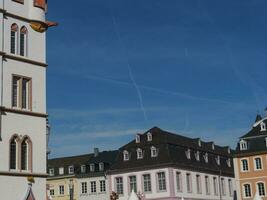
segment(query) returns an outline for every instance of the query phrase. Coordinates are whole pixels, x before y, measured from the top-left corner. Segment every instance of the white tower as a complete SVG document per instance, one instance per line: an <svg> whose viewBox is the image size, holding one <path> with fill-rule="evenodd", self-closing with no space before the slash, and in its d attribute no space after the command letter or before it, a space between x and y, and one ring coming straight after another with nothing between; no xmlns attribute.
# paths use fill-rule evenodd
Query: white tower
<svg viewBox="0 0 267 200"><path fill-rule="evenodd" d="M46 0L0 0L0 195L1 199L16 200L45 200L46 198L46 108L46 37L45 30L54 23L45 21L46 5Z"/></svg>

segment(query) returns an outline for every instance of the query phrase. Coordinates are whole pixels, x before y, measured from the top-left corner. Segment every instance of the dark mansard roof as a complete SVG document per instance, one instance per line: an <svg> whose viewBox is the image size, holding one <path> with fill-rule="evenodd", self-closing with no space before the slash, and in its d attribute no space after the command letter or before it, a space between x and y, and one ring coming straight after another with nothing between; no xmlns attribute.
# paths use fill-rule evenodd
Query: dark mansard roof
<svg viewBox="0 0 267 200"><path fill-rule="evenodd" d="M119 173L123 171L131 171L140 170L163 167L174 167L217 174L219 173L231 176L234 174L233 170L232 155L233 151L228 147L223 147L216 145L212 142L204 142L197 138L194 139L172 133L159 129L161 128L154 127L143 134L139 134L140 140L139 144L134 140L120 148L118 156L115 163L111 167L108 173ZM137 159L137 154L136 152L139 147L143 152L143 159ZM158 153L156 157L151 157L151 147L155 147ZM124 161L123 154L125 151L129 152L130 159L128 161ZM147 135L152 134L152 141L147 141ZM190 148L190 159L188 159L186 153ZM204 156L208 155L208 162L205 162ZM216 159L219 155L220 164L217 164ZM198 161L195 154L199 153L199 159Z"/></svg>
<svg viewBox="0 0 267 200"><path fill-rule="evenodd" d="M118 152L117 150L113 151L106 151L89 154L75 156L69 157L65 157L50 159L48 161L48 171L49 173L49 169L54 169L54 175L49 177L52 177L50 178L64 176L70 176L68 175L79 177L88 177L103 176L105 172L114 162ZM68 172L70 166L74 166L74 174L69 174L69 170ZM59 172L59 168L62 168L60 167L64 167L64 174L60 175ZM99 165L101 162L104 166L104 170L102 171L99 170ZM95 169L94 171L90 171L90 165L93 164ZM81 170L81 166L85 166L87 171L83 172Z"/></svg>
<svg viewBox="0 0 267 200"><path fill-rule="evenodd" d="M263 118L259 115L257 115L255 122L252 127L250 131L244 135L240 137L240 140L236 148L236 154L235 156L239 157L253 155L265 153L267 153L267 118ZM241 144L244 143L246 144L246 148L241 148Z"/></svg>

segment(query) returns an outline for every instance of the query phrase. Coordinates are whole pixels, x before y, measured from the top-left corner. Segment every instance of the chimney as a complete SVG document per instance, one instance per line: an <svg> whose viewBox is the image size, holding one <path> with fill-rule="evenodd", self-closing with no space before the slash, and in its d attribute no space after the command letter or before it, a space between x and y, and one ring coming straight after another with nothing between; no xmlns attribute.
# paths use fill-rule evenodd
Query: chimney
<svg viewBox="0 0 267 200"><path fill-rule="evenodd" d="M99 154L99 149L98 148L94 148L94 157L97 157Z"/></svg>

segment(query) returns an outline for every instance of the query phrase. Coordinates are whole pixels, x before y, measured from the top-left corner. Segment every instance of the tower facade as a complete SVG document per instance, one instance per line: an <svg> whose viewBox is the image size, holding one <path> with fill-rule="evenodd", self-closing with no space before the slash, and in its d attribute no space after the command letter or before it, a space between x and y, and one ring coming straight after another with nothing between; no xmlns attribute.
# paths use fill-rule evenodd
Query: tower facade
<svg viewBox="0 0 267 200"><path fill-rule="evenodd" d="M42 200L46 199L46 123L47 119L46 104L46 30L51 24L45 21L45 16L47 7L46 0L0 0L0 103L0 184L1 198L12 200L30 200L34 199Z"/></svg>

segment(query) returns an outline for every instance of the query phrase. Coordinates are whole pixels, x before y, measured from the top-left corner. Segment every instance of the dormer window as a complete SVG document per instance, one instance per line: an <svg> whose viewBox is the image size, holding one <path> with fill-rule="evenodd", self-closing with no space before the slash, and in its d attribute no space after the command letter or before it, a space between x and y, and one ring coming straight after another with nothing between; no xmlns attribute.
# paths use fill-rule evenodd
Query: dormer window
<svg viewBox="0 0 267 200"><path fill-rule="evenodd" d="M59 170L59 174L62 175L64 174L64 167L60 167Z"/></svg>
<svg viewBox="0 0 267 200"><path fill-rule="evenodd" d="M231 159L229 158L228 157L227 162L228 167L231 167Z"/></svg>
<svg viewBox="0 0 267 200"><path fill-rule="evenodd" d="M49 171L49 176L54 176L54 168L50 168Z"/></svg>
<svg viewBox="0 0 267 200"><path fill-rule="evenodd" d="M137 151L137 159L142 159L143 157L143 153L142 149L138 148Z"/></svg>
<svg viewBox="0 0 267 200"><path fill-rule="evenodd" d="M86 173L86 165L81 165L81 173Z"/></svg>
<svg viewBox="0 0 267 200"><path fill-rule="evenodd" d="M203 156L206 164L207 162L208 164L208 153L204 153L206 154Z"/></svg>
<svg viewBox="0 0 267 200"><path fill-rule="evenodd" d="M202 140L198 139L198 146L201 147L201 141Z"/></svg>
<svg viewBox="0 0 267 200"><path fill-rule="evenodd" d="M73 174L74 172L74 166L72 165L73 166L69 166L68 170L69 172L69 174Z"/></svg>
<svg viewBox="0 0 267 200"><path fill-rule="evenodd" d="M104 163L100 162L102 163L99 163L99 171L104 171Z"/></svg>
<svg viewBox="0 0 267 200"><path fill-rule="evenodd" d="M266 124L263 122L261 122L260 127L261 127L261 131L266 131Z"/></svg>
<svg viewBox="0 0 267 200"><path fill-rule="evenodd" d="M138 133L136 136L136 143L140 143L140 135Z"/></svg>
<svg viewBox="0 0 267 200"><path fill-rule="evenodd" d="M231 148L229 146L227 150L228 152L229 155L231 152Z"/></svg>
<svg viewBox="0 0 267 200"><path fill-rule="evenodd" d="M185 152L187 159L191 159L191 150L189 149Z"/></svg>
<svg viewBox="0 0 267 200"><path fill-rule="evenodd" d="M212 150L215 150L215 145L213 141L212 144Z"/></svg>
<svg viewBox="0 0 267 200"><path fill-rule="evenodd" d="M148 142L152 141L152 133L148 132L147 135L147 141L150 141Z"/></svg>
<svg viewBox="0 0 267 200"><path fill-rule="evenodd" d="M220 165L220 156L218 156L215 158L217 165Z"/></svg>
<svg viewBox="0 0 267 200"><path fill-rule="evenodd" d="M95 164L91 163L93 164L90 164L90 172L94 172L95 170Z"/></svg>
<svg viewBox="0 0 267 200"><path fill-rule="evenodd" d="M157 151L156 147L152 146L151 149L151 157L157 157L158 152Z"/></svg>
<svg viewBox="0 0 267 200"><path fill-rule="evenodd" d="M247 142L245 140L241 140L240 143L240 150L242 151L243 150L247 150Z"/></svg>
<svg viewBox="0 0 267 200"><path fill-rule="evenodd" d="M195 158L198 162L200 159L200 152L198 150L195 154Z"/></svg>
<svg viewBox="0 0 267 200"><path fill-rule="evenodd" d="M123 159L124 161L128 161L129 159L129 152L125 150L123 153Z"/></svg>

